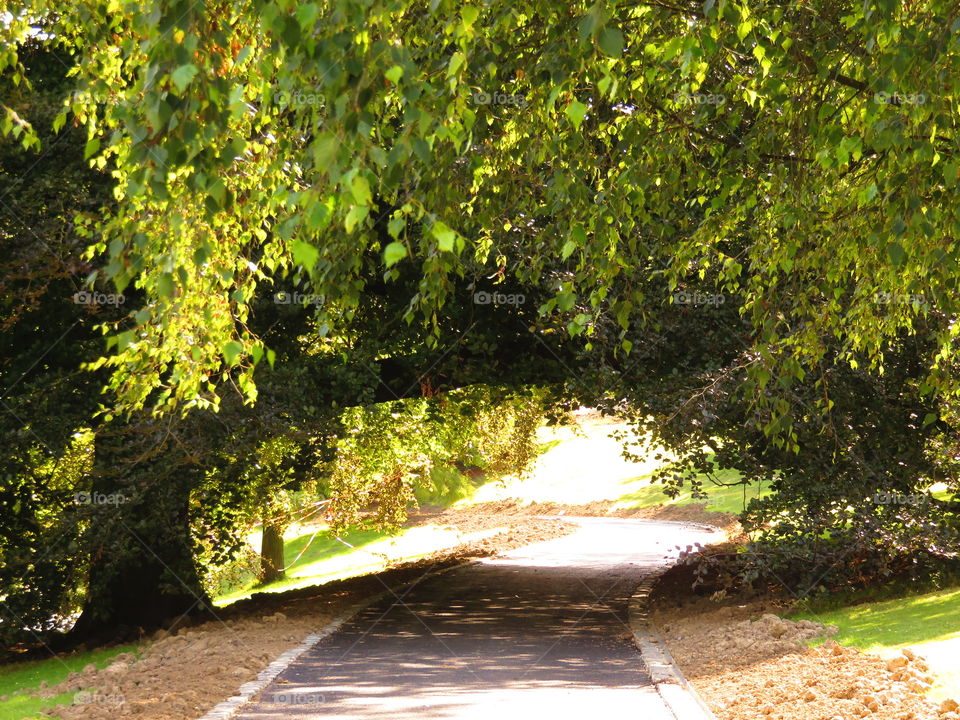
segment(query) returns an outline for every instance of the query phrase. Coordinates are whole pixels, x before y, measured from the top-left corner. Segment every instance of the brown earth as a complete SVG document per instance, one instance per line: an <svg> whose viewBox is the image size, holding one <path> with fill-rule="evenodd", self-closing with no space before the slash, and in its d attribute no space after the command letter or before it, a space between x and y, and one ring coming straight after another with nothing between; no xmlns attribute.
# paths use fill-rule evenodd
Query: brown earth
<svg viewBox="0 0 960 720"><path fill-rule="evenodd" d="M527 544L565 535L573 531L571 523L530 517L504 519L471 513L421 513L414 521L453 525L466 532L504 527L498 534L378 574L275 594L261 593L216 611L219 620L167 632L159 630L135 655L126 653L116 656L106 668L98 670L91 664L59 685L35 692L46 699L64 692L76 692L74 705L50 708L46 713L67 720L112 720L129 717L144 720L193 720L235 693L241 685L249 681L280 654L300 644L307 635L319 631L347 609L366 598L470 558L491 555Z"/></svg>
<svg viewBox="0 0 960 720"><path fill-rule="evenodd" d="M923 696L931 681L925 662L908 651L890 661L840 645L831 639L817 647L808 647L806 642L835 633L837 628L804 620L793 622L770 613L777 609L768 602L754 601L739 605L703 599L677 607L655 609L652 618L680 669L717 716L721 720L850 720L860 717L881 720L957 720L956 704L949 700L937 706Z"/></svg>
<svg viewBox="0 0 960 720"><path fill-rule="evenodd" d="M717 527L725 531L729 537L738 535L742 532L737 517L731 514L708 511L704 502L686 505L659 505L650 507L630 508L616 508L613 501L597 501L578 505L538 502L524 504L512 499L499 501L481 503L459 510L447 510L445 514L458 518L463 514L496 518L506 517L525 516L567 516L610 517L664 520L705 524Z"/></svg>

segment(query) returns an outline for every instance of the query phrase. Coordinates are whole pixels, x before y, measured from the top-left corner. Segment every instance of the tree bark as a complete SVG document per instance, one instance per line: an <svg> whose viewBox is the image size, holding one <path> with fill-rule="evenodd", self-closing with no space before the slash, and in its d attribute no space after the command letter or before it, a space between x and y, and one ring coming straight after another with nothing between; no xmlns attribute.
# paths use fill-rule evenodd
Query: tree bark
<svg viewBox="0 0 960 720"><path fill-rule="evenodd" d="M260 583L265 584L285 578L284 563L284 549L283 528L270 522L264 522L263 528L260 559L261 563L260 576Z"/></svg>
<svg viewBox="0 0 960 720"><path fill-rule="evenodd" d="M136 424L113 424L96 434L92 493L88 494L90 519L84 540L90 550L87 594L81 615L70 634L84 638L120 638L168 625L186 616L208 613L211 603L201 583L194 557L189 514L190 493L198 471L183 462L178 445L150 420Z"/></svg>

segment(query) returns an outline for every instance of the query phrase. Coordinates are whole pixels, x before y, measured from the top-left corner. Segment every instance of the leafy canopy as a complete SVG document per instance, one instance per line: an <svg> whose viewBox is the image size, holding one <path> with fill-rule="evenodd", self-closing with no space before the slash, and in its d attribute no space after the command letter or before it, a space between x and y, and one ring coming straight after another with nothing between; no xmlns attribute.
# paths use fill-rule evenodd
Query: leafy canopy
<svg viewBox="0 0 960 720"><path fill-rule="evenodd" d="M121 408L217 405L217 384L232 376L253 399L252 366L270 353L246 322L256 286L290 274L309 280L319 297L318 328L329 334L358 306L371 268L390 279L411 266L420 277L406 314L435 324L437 307L454 302L452 277L497 273L536 284L549 274L554 295L540 310L564 316L570 335L591 335L600 316L614 317L622 333L668 298L645 296L638 276L656 256L672 289L682 279L714 268L753 324L757 349L749 378L760 393L773 376L801 378L836 343L841 362L859 357L882 368L884 343L925 314L955 315L957 299L957 101L960 65L955 6L944 0L764 4L724 0L590 4L536 0L478 3L355 0L222 2L79 0L51 14L42 0L31 0L7 17L0 68L17 74L16 43L39 31L54 37L79 57L76 85L59 120L87 127L90 162L114 172L117 211L81 223L119 290L137 286L148 300L110 333L112 384ZM929 388L953 389L953 378L936 369L952 357L956 323L944 323L927 358ZM7 110L2 128L27 143L36 142L28 125Z"/></svg>

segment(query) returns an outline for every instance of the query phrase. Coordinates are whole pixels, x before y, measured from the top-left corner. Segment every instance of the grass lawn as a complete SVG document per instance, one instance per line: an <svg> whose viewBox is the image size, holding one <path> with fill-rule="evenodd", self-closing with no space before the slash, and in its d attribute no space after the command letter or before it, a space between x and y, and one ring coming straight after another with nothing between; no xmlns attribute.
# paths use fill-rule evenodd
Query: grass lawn
<svg viewBox="0 0 960 720"><path fill-rule="evenodd" d="M414 560L480 537L486 533L468 535L449 528L430 525L402 529L393 533L364 530L344 534L341 540L330 535L319 524L291 526L285 534L284 555L289 566L284 580L258 587L252 573L237 587L222 594L215 599L214 604L220 606L245 598L256 592L279 592L379 571L396 562ZM418 503L446 507L472 494L477 486L469 477L449 468L434 468L426 484L414 489ZM247 542L256 550L260 547L261 533L257 531L248 535Z"/></svg>
<svg viewBox="0 0 960 720"><path fill-rule="evenodd" d="M636 479L639 485L623 495L616 502L617 507L629 508L654 506L659 504L670 505L687 505L706 502L707 511L740 514L752 498L769 495L769 488L762 486L735 485L731 486L716 485L708 481L704 484L704 489L709 497L705 500L693 498L691 491L684 491L675 498L670 498L663 493L663 485L650 483L649 475ZM739 477L735 470L727 470L715 474L720 482L733 482Z"/></svg>
<svg viewBox="0 0 960 720"><path fill-rule="evenodd" d="M835 639L842 644L855 646L886 658L895 655L903 648L909 648L926 658L938 681L930 693L933 698L939 700L949 697L960 698L960 587L885 600L835 607L835 599L828 607L814 606L812 610L798 613L794 619L804 618L839 626L839 632Z"/></svg>
<svg viewBox="0 0 960 720"><path fill-rule="evenodd" d="M523 479L511 479L506 483L487 483L456 505L462 505L511 499L524 503L542 502L568 504L585 504L601 501L612 501L617 508L635 508L662 505L689 505L705 501L693 498L688 490L673 500L665 495L660 484L651 484L651 477L658 464L652 458L638 464L622 458L620 442L607 436L613 427L610 423L584 424L579 434L568 427L542 428L540 438L541 446L545 451L539 458L533 471ZM704 486L708 494L707 510L735 514L742 511L751 498L768 494L767 488L738 486L726 487L706 482ZM735 481L739 475L734 471L723 471L716 476L722 482Z"/></svg>
<svg viewBox="0 0 960 720"><path fill-rule="evenodd" d="M99 668L105 667L113 657L123 652L135 652L138 647L135 643L110 648L65 655L54 658L11 664L0 667L0 697L7 696L8 700L0 702L0 720L32 720L36 718L49 719L39 714L40 709L69 703L74 693L66 693L48 700L22 696L12 697L15 691L26 688L38 688L43 681L49 688L65 680L70 673L80 671L91 662Z"/></svg>
<svg viewBox="0 0 960 720"><path fill-rule="evenodd" d="M463 533L447 527L426 525L417 527L406 528L395 534L381 533L370 530L347 534L343 539L354 547L349 547L321 530L301 558L287 570L286 579L266 585L256 586L253 578L243 587L218 597L213 604L220 606L245 598L256 592L276 592L326 583L331 581L379 571L398 562L417 559L496 532ZM285 540L285 555L289 562L296 558L313 535L313 530Z"/></svg>

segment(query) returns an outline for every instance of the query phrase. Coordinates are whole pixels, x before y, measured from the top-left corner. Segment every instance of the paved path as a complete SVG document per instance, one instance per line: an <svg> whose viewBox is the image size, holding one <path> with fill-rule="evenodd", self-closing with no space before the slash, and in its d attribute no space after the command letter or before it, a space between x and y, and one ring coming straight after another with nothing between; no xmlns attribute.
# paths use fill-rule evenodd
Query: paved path
<svg viewBox="0 0 960 720"><path fill-rule="evenodd" d="M583 720L618 711L621 716L657 720L674 718L650 682L626 626L627 601L637 585L675 546L712 540L711 533L672 523L602 518L577 518L578 531L566 537L525 547L427 579L367 608L294 662L262 693L260 701L247 706L237 717L243 720L304 720L311 718L370 720L439 718Z"/></svg>

